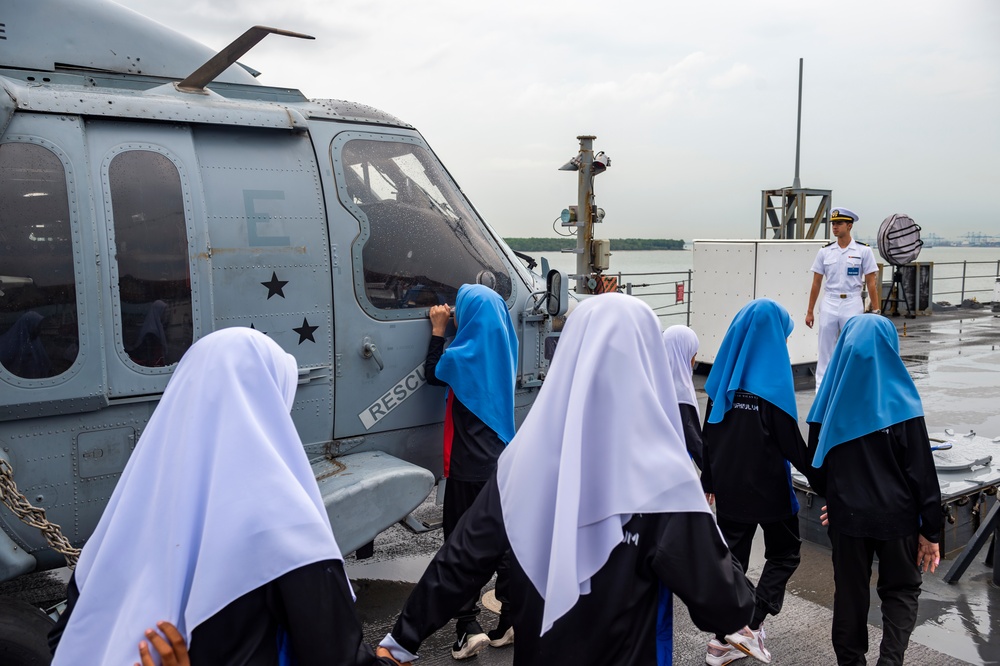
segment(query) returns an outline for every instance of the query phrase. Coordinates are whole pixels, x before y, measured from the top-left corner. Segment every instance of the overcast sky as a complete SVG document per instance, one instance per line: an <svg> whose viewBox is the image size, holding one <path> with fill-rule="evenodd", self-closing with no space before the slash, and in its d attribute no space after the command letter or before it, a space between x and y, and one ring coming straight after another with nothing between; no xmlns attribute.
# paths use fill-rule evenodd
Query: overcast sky
<svg viewBox="0 0 1000 666"><path fill-rule="evenodd" d="M833 190L833 203L854 209L861 217L854 234L873 238L883 217L908 212L927 232L953 238L975 231L1000 236L1000 5L997 0L839 0L835 2L766 0L633 1L551 0L522 1L396 0L190 0L182 5L164 0L119 0L123 4L219 49L251 25L260 24L313 34L316 42L270 36L241 60L261 72L262 83L300 88L308 97L344 99L374 105L416 126L490 224L505 236L550 236L552 220L576 198L576 176L555 170L578 151L578 134L596 134L595 148L612 156L612 167L596 179L597 203L608 212L598 237L757 237L761 190L790 186L793 180L798 59L805 58L801 172L802 186Z"/></svg>

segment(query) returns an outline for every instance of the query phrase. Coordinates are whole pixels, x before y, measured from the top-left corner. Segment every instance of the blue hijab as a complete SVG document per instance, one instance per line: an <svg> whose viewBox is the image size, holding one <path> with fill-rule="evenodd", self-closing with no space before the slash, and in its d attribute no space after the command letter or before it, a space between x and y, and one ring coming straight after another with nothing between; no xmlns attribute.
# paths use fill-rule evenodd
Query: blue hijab
<svg viewBox="0 0 1000 666"><path fill-rule="evenodd" d="M509 443L515 434L514 413L514 393L518 351L517 337L504 300L493 290L482 285L463 285L458 292L455 309L457 330L455 338L440 358L435 370L436 377L447 383L459 401L496 433L504 443Z"/></svg>
<svg viewBox="0 0 1000 666"><path fill-rule="evenodd" d="M916 417L923 416L922 404L916 388L899 355L898 335L894 325L882 316L865 314L851 317L841 332L814 403L807 418L808 422L821 424L818 446L812 462L813 467L820 467L829 451L837 445Z"/></svg>
<svg viewBox="0 0 1000 666"><path fill-rule="evenodd" d="M791 367L786 340L794 325L786 309L772 299L760 298L750 302L739 311L731 323L723 340L704 388L713 402L708 423L719 423L732 406L735 392L741 390L757 395L797 419L797 411Z"/></svg>

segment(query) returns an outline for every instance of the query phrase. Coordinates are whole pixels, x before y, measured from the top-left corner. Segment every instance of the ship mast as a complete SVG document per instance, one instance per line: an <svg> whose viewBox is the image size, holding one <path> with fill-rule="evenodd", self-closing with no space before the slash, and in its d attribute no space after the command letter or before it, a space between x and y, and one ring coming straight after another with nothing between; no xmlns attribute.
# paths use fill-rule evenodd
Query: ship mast
<svg viewBox="0 0 1000 666"><path fill-rule="evenodd" d="M830 237L830 223L829 216L831 208L832 190L803 188L800 181L800 161L803 73L803 59L799 58L799 65L797 121L794 176L792 186L776 189L762 191L760 239L809 239Z"/></svg>
<svg viewBox="0 0 1000 666"><path fill-rule="evenodd" d="M602 272L607 270L610 254L610 244L608 240L593 238L594 224L602 222L605 212L596 206L594 192L594 177L610 167L610 160L603 151L594 155L593 148L594 135L579 135L580 148L578 154L560 168L562 171L578 171L578 203L563 210L561 215L562 227L575 230L576 247L565 251L576 253L576 275L570 276L576 280L576 292L582 294L592 294L616 289L617 283L616 279L602 277Z"/></svg>

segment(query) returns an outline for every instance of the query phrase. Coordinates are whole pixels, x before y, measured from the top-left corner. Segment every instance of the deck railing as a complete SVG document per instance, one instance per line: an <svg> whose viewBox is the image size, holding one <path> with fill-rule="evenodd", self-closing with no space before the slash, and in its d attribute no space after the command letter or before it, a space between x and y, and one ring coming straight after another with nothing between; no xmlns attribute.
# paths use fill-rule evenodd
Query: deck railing
<svg viewBox="0 0 1000 666"><path fill-rule="evenodd" d="M617 277L619 291L639 297L646 301L665 324L691 323L692 299L695 295L692 289L692 269L684 271L626 273L622 272L605 274ZM943 297L958 295L958 305L971 297L988 304L992 299L996 280L1000 278L1000 260L987 261L934 262L934 269L931 296L933 302L953 301Z"/></svg>
<svg viewBox="0 0 1000 666"><path fill-rule="evenodd" d="M934 301L951 300L941 297L959 295L958 302L963 302L968 298L972 297L985 302L991 302L996 281L1000 276L1000 260L989 261L934 262L934 271L932 296ZM987 299L979 298L979 294L987 294ZM942 268L946 274L942 275Z"/></svg>
<svg viewBox="0 0 1000 666"><path fill-rule="evenodd" d="M690 326L692 292L691 287L693 270L682 271L629 273L616 273L620 291L642 298L651 307L661 320L666 320L671 324L682 323L676 318L683 317L683 323Z"/></svg>

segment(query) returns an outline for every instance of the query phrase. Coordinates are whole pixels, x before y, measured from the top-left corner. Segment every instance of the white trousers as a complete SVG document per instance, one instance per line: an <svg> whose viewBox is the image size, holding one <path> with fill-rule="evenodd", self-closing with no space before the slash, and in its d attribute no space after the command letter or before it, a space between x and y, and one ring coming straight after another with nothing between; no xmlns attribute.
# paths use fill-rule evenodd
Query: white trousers
<svg viewBox="0 0 1000 666"><path fill-rule="evenodd" d="M860 293L848 295L845 299L836 294L832 295L824 294L818 319L818 358L816 372L816 390L818 391L841 331L851 317L863 313L864 306Z"/></svg>

